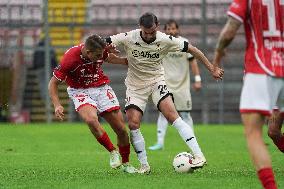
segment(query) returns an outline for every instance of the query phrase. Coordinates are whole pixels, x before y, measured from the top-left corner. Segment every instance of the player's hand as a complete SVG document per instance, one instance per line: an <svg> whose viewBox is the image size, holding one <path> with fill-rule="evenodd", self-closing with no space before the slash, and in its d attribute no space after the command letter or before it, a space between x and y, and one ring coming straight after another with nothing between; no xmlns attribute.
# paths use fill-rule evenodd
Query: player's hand
<svg viewBox="0 0 284 189"><path fill-rule="evenodd" d="M195 82L193 83L193 87L194 91L199 91L202 87L202 85L200 81Z"/></svg>
<svg viewBox="0 0 284 189"><path fill-rule="evenodd" d="M226 56L226 51L225 50L221 51L223 52L219 51L216 50L214 55L213 62L213 66L218 67L219 67L221 63L221 59L225 56Z"/></svg>
<svg viewBox="0 0 284 189"><path fill-rule="evenodd" d="M106 60L107 62L111 62L118 57L116 55L112 53L108 53L108 56Z"/></svg>
<svg viewBox="0 0 284 189"><path fill-rule="evenodd" d="M56 118L57 118L61 121L65 120L64 119L64 107L60 105L58 106L56 106L55 109L55 114Z"/></svg>
<svg viewBox="0 0 284 189"><path fill-rule="evenodd" d="M115 45L111 44L107 45L106 44L105 50L109 53L120 53L120 52L116 47Z"/></svg>
<svg viewBox="0 0 284 189"><path fill-rule="evenodd" d="M105 60L109 63L116 64L128 65L128 61L127 58L122 58L112 53L109 53L107 59Z"/></svg>
<svg viewBox="0 0 284 189"><path fill-rule="evenodd" d="M213 68L211 72L211 73L215 80L222 80L223 79L224 71L224 70L216 66L213 66Z"/></svg>

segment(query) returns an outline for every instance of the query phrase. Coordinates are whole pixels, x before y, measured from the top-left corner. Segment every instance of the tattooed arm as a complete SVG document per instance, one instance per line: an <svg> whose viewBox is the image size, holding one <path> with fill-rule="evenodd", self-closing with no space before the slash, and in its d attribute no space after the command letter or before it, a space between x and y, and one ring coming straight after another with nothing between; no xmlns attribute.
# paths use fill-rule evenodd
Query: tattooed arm
<svg viewBox="0 0 284 189"><path fill-rule="evenodd" d="M242 23L236 19L232 17L229 17L226 24L222 30L219 36L214 55L213 63L214 65L219 67L220 65L221 59L225 54L225 50L226 48L231 42L234 38L238 30Z"/></svg>

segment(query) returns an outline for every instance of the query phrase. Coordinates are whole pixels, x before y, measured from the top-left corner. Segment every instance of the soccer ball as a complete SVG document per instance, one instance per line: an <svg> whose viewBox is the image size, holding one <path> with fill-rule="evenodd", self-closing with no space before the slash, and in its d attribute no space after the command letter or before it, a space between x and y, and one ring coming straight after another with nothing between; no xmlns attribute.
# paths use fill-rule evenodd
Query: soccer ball
<svg viewBox="0 0 284 189"><path fill-rule="evenodd" d="M174 159L173 162L173 167L176 172L183 173L192 173L193 171L193 169L191 167L191 162L193 158L193 157L190 153L186 152L182 152L178 154L177 154Z"/></svg>

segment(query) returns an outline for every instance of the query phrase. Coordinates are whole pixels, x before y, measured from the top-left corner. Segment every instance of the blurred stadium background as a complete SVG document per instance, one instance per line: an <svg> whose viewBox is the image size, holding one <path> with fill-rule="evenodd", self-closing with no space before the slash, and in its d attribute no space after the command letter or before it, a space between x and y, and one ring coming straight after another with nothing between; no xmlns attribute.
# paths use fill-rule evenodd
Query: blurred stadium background
<svg viewBox="0 0 284 189"><path fill-rule="evenodd" d="M44 52L44 77L49 79L51 65L49 60L51 56L50 49L54 48L58 62L66 49L83 41L86 36L92 33L96 33L102 36L106 36L138 28L137 21L142 12L150 11L157 15L162 25L170 18L176 19L180 24L181 35L188 38L190 42L204 51L207 56L212 60L214 48L220 31L226 20L226 12L231 1L227 0L145 0L141 1L135 0L18 0L0 0L0 95L1 121L24 122L54 122L53 110L48 95L41 99L40 90L47 95L47 88L40 89L39 82L44 82L38 76L33 64L33 53L37 50ZM240 123L238 105L243 73L243 52L245 48L244 39L241 32L234 41L230 48L230 56L224 59L225 75L223 82L215 82L208 74L202 65L202 72L203 88L201 92L192 92L193 105L192 116L196 123ZM125 90L124 81L127 69L122 66L104 65L104 70L112 80L111 85L115 91L123 107L124 105ZM65 108L67 121L74 121L78 120L66 92L66 85L61 85L60 90L61 101ZM157 117L157 110L150 102L144 115L144 122L155 122ZM37 44L40 39L45 39L45 44L39 48Z"/></svg>

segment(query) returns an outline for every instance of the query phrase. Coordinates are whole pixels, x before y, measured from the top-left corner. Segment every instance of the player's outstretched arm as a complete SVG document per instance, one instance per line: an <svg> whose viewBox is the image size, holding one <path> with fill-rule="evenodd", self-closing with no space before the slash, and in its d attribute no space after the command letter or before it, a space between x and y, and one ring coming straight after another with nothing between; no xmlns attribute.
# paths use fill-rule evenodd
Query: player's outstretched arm
<svg viewBox="0 0 284 189"><path fill-rule="evenodd" d="M54 106L55 112L55 116L62 121L63 121L64 117L64 109L62 105L61 106L58 94L58 86L60 81L58 80L53 76L50 81L48 87L50 97Z"/></svg>
<svg viewBox="0 0 284 189"><path fill-rule="evenodd" d="M203 63L212 75L215 78L213 79L219 80L217 79L222 79L224 72L224 70L220 68L216 67L214 67L202 52L197 48L191 45L190 45L187 52L192 54L192 55Z"/></svg>
<svg viewBox="0 0 284 189"><path fill-rule="evenodd" d="M123 58L116 55L112 53L109 53L107 58L106 61L107 62L113 64L117 64L128 65L128 62L127 58Z"/></svg>
<svg viewBox="0 0 284 189"><path fill-rule="evenodd" d="M189 65L190 63L192 74L193 72L194 79L193 88L195 91L199 91L202 87L201 80L200 72L198 64L195 58L193 58L189 60Z"/></svg>
<svg viewBox="0 0 284 189"><path fill-rule="evenodd" d="M238 30L242 23L238 20L232 17L229 17L226 23L219 36L214 55L213 64L215 66L220 67L221 60L222 58L225 54L225 50L226 48L231 42L234 38Z"/></svg>

